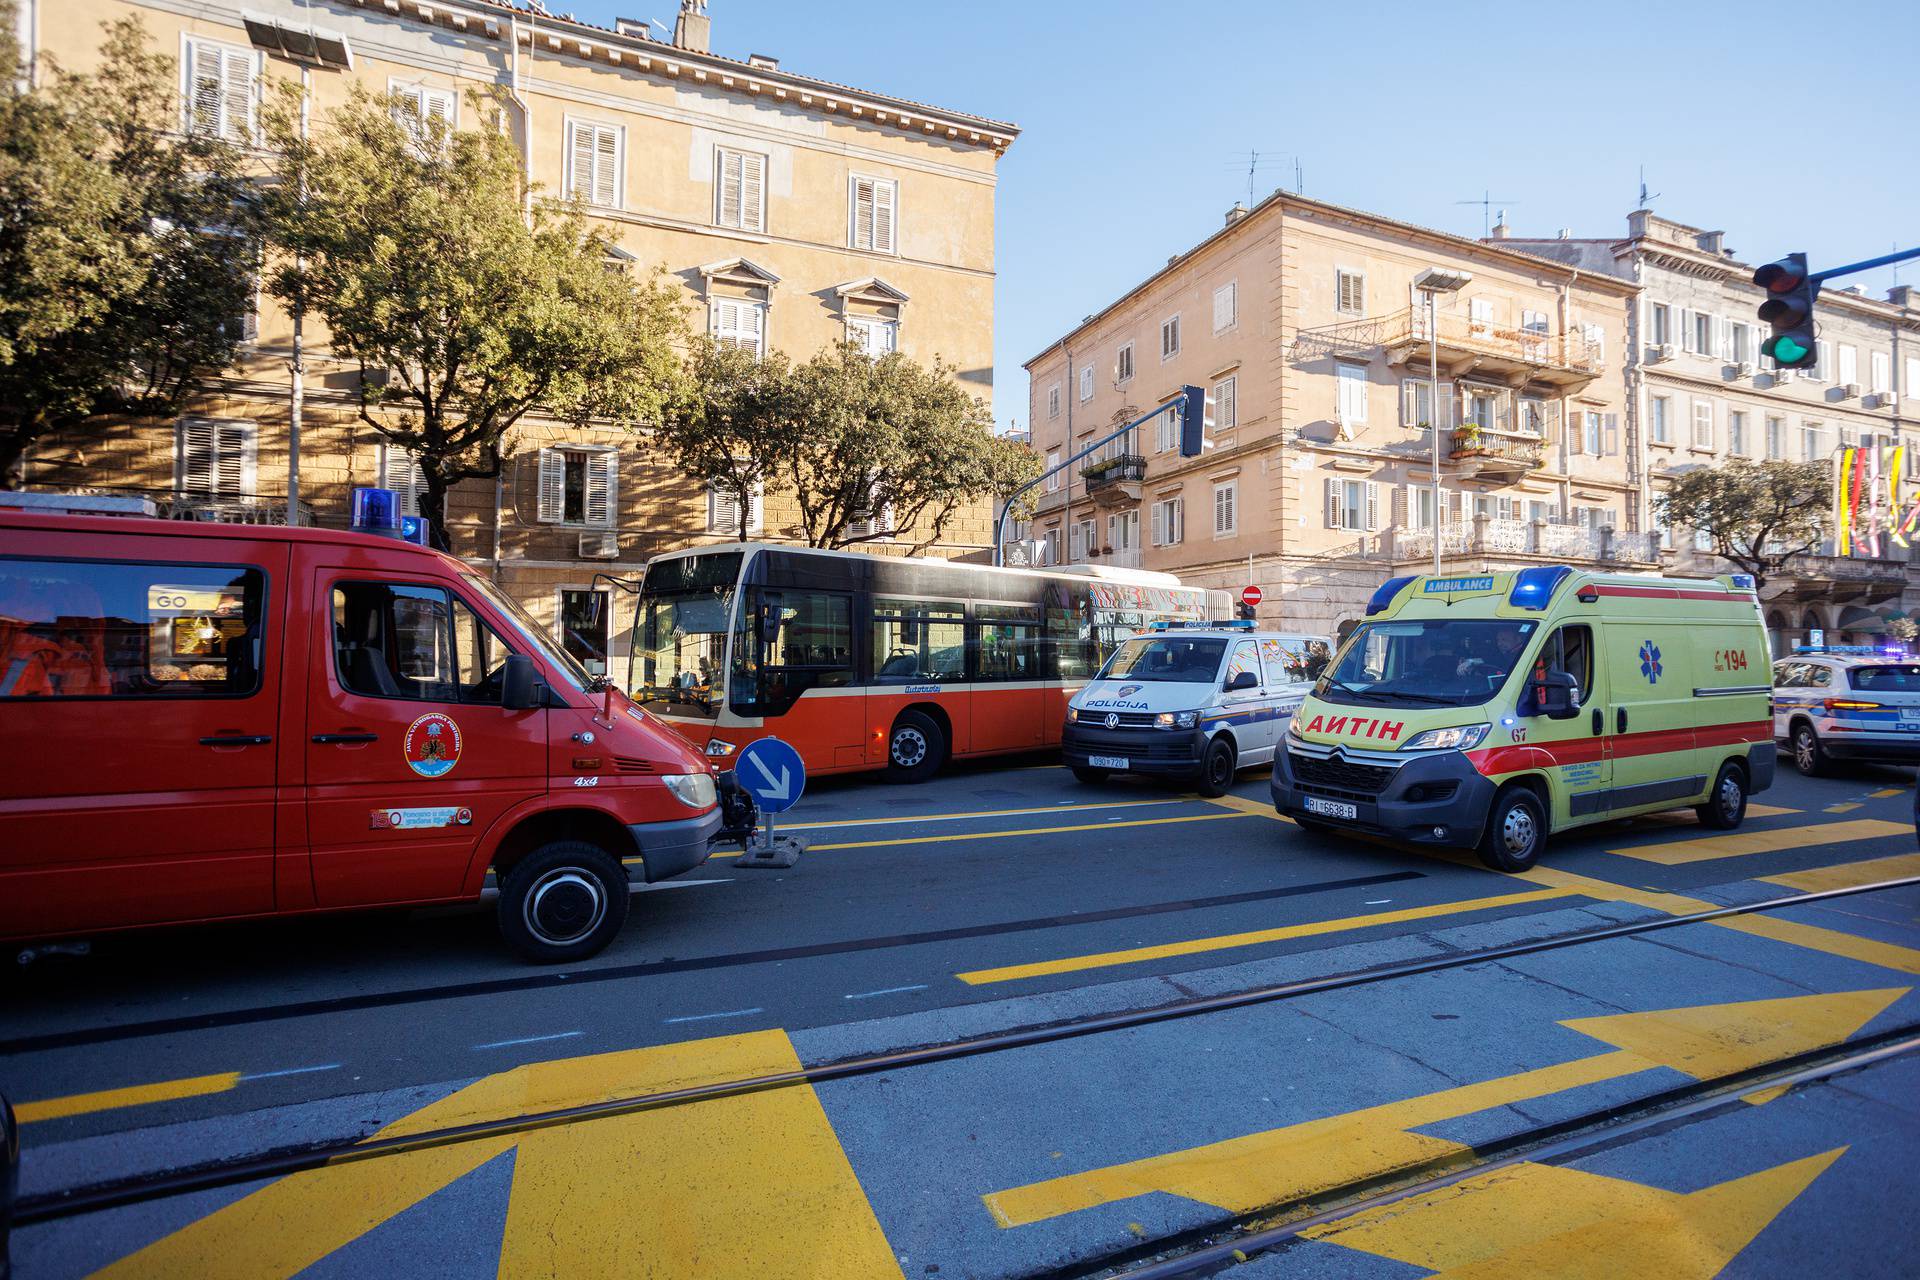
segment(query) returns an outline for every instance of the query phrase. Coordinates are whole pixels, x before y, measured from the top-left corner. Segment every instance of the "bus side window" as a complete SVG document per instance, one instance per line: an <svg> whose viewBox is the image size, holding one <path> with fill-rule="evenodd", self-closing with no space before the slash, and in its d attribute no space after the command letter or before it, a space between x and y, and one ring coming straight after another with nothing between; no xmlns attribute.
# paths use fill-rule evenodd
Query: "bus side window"
<svg viewBox="0 0 1920 1280"><path fill-rule="evenodd" d="M1039 675L1040 627L1039 610L1032 606L982 604L975 606L972 627L974 658L974 679L982 681L1023 681L1037 679Z"/></svg>

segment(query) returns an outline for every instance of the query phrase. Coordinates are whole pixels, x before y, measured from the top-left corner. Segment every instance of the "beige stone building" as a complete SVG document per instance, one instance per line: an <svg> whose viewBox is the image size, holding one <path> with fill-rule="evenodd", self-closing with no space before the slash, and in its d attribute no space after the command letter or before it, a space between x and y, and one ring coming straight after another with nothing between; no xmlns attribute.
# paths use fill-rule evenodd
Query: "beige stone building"
<svg viewBox="0 0 1920 1280"><path fill-rule="evenodd" d="M1207 450L1195 460L1179 456L1171 418L1156 420L1043 487L1031 530L1050 560L1164 569L1201 586L1262 588L1261 620L1329 632L1360 618L1369 595L1385 577L1431 569L1435 537L1448 572L1556 561L1652 569L1659 555L1646 521L1648 488L1620 374L1637 285L1607 274L1282 192L1249 210L1235 206L1220 229L1029 360L1033 449L1046 461L1061 461L1117 423L1150 410L1188 383L1209 387L1216 407ZM1440 295L1431 327L1414 278L1434 266L1471 277L1458 291ZM1433 502L1433 424L1438 424L1441 498ZM1439 365L1437 414L1429 381L1430 355Z"/></svg>
<svg viewBox="0 0 1920 1280"><path fill-rule="evenodd" d="M1495 229L1496 243L1637 283L1642 290L1625 349L1624 385L1629 421L1645 444L1652 495L1673 475L1733 459L1822 460L1849 448L1920 445L1920 309L1910 288L1898 288L1882 301L1839 283L1822 291L1816 309L1819 361L1811 370L1779 370L1758 351L1769 330L1755 315L1764 292L1752 283L1753 265L1736 259L1721 233L1681 224L1643 209L1630 214L1623 238L1522 240ZM1892 618L1920 610L1920 569L1907 550L1883 541L1879 555L1838 556L1830 538L1820 553L1799 557L1765 589L1765 609L1777 654L1819 629L1831 642L1871 642ZM1686 574L1728 573L1733 567L1712 554L1704 536L1687 529L1662 529L1661 560L1669 571Z"/></svg>
<svg viewBox="0 0 1920 1280"><path fill-rule="evenodd" d="M1018 131L1011 125L797 74L764 54L738 59L713 53L704 0L684 0L672 34L624 19L613 30L487 0L22 0L22 41L37 72L49 55L78 70L93 64L105 24L132 14L179 65L182 127L254 140L262 96L274 82L307 78L316 119L358 86L406 95L415 111L479 128L465 91L497 86L512 97L512 127L530 178L544 193L577 196L639 272L661 265L684 289L691 323L727 340L804 357L841 338L954 365L968 390L991 396L996 165ZM742 514L649 453L643 434L532 421L512 439L512 455L499 482L468 482L449 499L454 550L484 566L588 660L623 659L633 604L595 576L634 577L653 553L737 535ZM263 295L242 358L181 421L130 423L107 436L46 443L28 459L28 486L147 490L170 515L279 522L288 518L291 323ZM327 358L326 335L308 324L299 520L344 524L350 487L383 483L411 496L410 465L354 419L357 371ZM986 504L950 526L942 554L968 554L991 543ZM774 495L744 516L756 538L792 537L795 515Z"/></svg>

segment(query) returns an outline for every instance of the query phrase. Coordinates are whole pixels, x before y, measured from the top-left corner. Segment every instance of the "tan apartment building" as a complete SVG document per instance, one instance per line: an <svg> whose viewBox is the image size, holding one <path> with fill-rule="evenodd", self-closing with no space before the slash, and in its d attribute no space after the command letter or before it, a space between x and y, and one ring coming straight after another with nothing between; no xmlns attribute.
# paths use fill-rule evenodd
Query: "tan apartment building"
<svg viewBox="0 0 1920 1280"><path fill-rule="evenodd" d="M797 74L768 55L732 58L712 52L705 0L683 0L672 35L626 19L610 29L490 0L23 0L19 23L30 61L91 67L107 23L137 15L157 48L179 61L182 126L254 142L263 95L274 82L308 78L315 119L345 100L351 85L404 95L411 111L481 128L466 91L504 89L529 177L544 194L577 196L635 272L661 267L684 289L691 325L737 344L804 357L839 339L953 364L968 391L991 396L996 163L1018 132L1011 125ZM515 433L502 477L458 486L449 502L453 549L484 567L585 659L622 666L633 602L597 577L634 578L651 554L748 533L775 540L796 535L798 515L773 494L744 514L648 451L644 433L533 421ZM28 486L142 489L174 516L286 520L292 323L263 295L242 358L180 421L126 423L108 435L45 443L28 458ZM299 521L343 525L351 486L386 484L411 503L418 475L354 416L358 371L328 358L325 335L308 322ZM941 554L965 554L991 546L986 503L950 525Z"/></svg>
<svg viewBox="0 0 1920 1280"><path fill-rule="evenodd" d="M1330 632L1357 621L1371 592L1390 575L1431 570L1436 537L1447 572L1557 561L1650 569L1659 555L1645 522L1647 492L1620 374L1637 284L1529 254L1280 191L1250 210L1235 205L1223 227L1028 361L1033 447L1045 462L1059 462L1118 423L1151 410L1187 383L1209 387L1216 408L1204 455L1182 459L1169 414L1043 486L1031 533L1053 561L1140 566L1214 588L1262 587L1262 620ZM1432 325L1414 280L1430 267L1469 277L1457 291L1438 295ZM1439 501L1433 495L1434 430L1439 431ZM1428 366L1438 358L1437 412Z"/></svg>
<svg viewBox="0 0 1920 1280"><path fill-rule="evenodd" d="M1770 330L1755 315L1764 292L1752 283L1753 265L1736 259L1722 232L1681 224L1643 209L1630 213L1623 238L1522 240L1495 227L1495 242L1636 283L1642 288L1624 353L1627 412L1645 445L1651 497L1671 476L1737 458L1813 461L1836 457L1845 448L1920 444L1920 315L1912 290L1902 286L1880 301L1845 286L1823 289L1817 305L1818 364L1806 370L1778 370L1758 349ZM1765 588L1765 612L1777 655L1819 629L1831 641L1867 643L1883 632L1890 619L1920 610L1920 567L1906 550L1883 541L1880 555L1837 556L1830 538L1819 553L1798 557ZM1676 574L1711 574L1731 571L1702 532L1661 528L1661 563Z"/></svg>

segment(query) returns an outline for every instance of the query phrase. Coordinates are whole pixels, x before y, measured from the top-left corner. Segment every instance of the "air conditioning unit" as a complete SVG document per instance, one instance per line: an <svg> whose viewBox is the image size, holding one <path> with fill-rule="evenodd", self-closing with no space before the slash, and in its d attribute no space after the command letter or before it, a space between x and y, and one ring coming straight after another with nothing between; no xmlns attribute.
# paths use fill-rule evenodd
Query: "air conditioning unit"
<svg viewBox="0 0 1920 1280"><path fill-rule="evenodd" d="M619 536L616 531L581 532L578 543L578 554L581 558L602 559L616 559L620 554Z"/></svg>
<svg viewBox="0 0 1920 1280"><path fill-rule="evenodd" d="M1753 376L1755 367L1751 361L1740 361L1735 366L1735 378L1747 378Z"/></svg>
<svg viewBox="0 0 1920 1280"><path fill-rule="evenodd" d="M1653 348L1653 363L1660 363L1673 360L1676 355L1676 349L1673 343L1659 344Z"/></svg>
<svg viewBox="0 0 1920 1280"><path fill-rule="evenodd" d="M1861 386L1857 383L1850 382L1843 385L1841 389L1843 398L1859 398L1861 394Z"/></svg>
<svg viewBox="0 0 1920 1280"><path fill-rule="evenodd" d="M1895 407L1898 398L1895 392L1891 390L1887 390L1876 393L1876 407L1883 409Z"/></svg>
<svg viewBox="0 0 1920 1280"><path fill-rule="evenodd" d="M1776 367L1769 371L1775 385L1785 385L1793 380L1795 371L1790 369Z"/></svg>

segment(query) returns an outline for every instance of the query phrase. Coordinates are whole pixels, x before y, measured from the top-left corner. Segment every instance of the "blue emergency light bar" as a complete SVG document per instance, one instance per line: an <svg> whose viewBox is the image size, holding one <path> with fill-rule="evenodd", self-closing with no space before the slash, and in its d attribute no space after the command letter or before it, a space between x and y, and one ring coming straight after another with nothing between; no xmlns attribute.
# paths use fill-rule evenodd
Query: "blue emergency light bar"
<svg viewBox="0 0 1920 1280"><path fill-rule="evenodd" d="M430 523L424 516L408 515L401 517L400 536L402 540L424 547L431 546L430 531Z"/></svg>
<svg viewBox="0 0 1920 1280"><path fill-rule="evenodd" d="M391 489L359 487L352 490L350 501L350 527L354 531L390 537L401 537L402 525L397 494Z"/></svg>
<svg viewBox="0 0 1920 1280"><path fill-rule="evenodd" d="M1388 579L1374 592L1367 605L1365 613L1369 617L1389 607L1401 589L1415 580L1416 575L1408 575Z"/></svg>
<svg viewBox="0 0 1920 1280"><path fill-rule="evenodd" d="M1798 645L1793 650L1794 654L1814 655L1905 655L1905 648L1900 646L1848 645Z"/></svg>
<svg viewBox="0 0 1920 1280"><path fill-rule="evenodd" d="M1242 619L1217 622L1190 620L1180 620L1158 619L1148 624L1147 630L1156 631L1165 631L1177 629L1220 630L1254 630L1256 623L1252 620Z"/></svg>
<svg viewBox="0 0 1920 1280"><path fill-rule="evenodd" d="M1529 567L1516 574L1509 598L1510 606L1536 611L1545 610L1560 583L1573 572L1566 564Z"/></svg>

